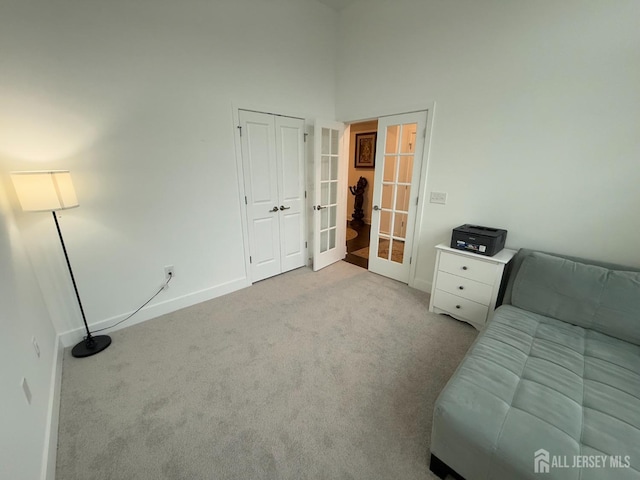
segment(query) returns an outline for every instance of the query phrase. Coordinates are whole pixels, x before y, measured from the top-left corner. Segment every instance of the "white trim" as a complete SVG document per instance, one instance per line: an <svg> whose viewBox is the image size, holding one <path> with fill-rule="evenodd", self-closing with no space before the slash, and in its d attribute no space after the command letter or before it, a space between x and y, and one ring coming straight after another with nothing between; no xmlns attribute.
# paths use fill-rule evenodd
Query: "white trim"
<svg viewBox="0 0 640 480"><path fill-rule="evenodd" d="M61 387L62 381L62 366L64 349L59 334L55 340L51 378L48 408L43 455L41 478L43 480L55 480L57 452Z"/></svg>
<svg viewBox="0 0 640 480"><path fill-rule="evenodd" d="M405 106L406 107L387 108L380 110L366 110L360 114L351 116L346 118L341 118L337 120L347 124L354 123L359 123L378 119L382 117L418 112L427 111L432 112L435 106L435 101L429 102Z"/></svg>
<svg viewBox="0 0 640 480"><path fill-rule="evenodd" d="M236 159L237 175L242 228L244 254L245 272L245 276L249 284L252 284L252 278L250 264L250 254L249 237L246 199L247 195L244 184L244 171L242 157L241 138L240 131L239 108L234 107L232 103L232 117L233 121L235 154Z"/></svg>
<svg viewBox="0 0 640 480"><path fill-rule="evenodd" d="M305 205L306 213L305 217L306 221L306 250L307 266L313 270L314 234L315 227L314 223L315 219L313 206L315 202L315 187L314 182L315 172L313 163L315 146L315 123L305 122L305 132L307 139L305 147L305 184L306 200Z"/></svg>
<svg viewBox="0 0 640 480"><path fill-rule="evenodd" d="M409 277L409 286L422 290L417 286L423 282L429 284L424 280L416 278L417 271L417 267L419 260L419 241L423 226L423 220L428 197L427 179L432 137L433 121L435 113L435 102L433 102L427 111L427 119L423 150L421 172L420 174L419 197L414 228L414 235L412 249L412 262ZM430 285L428 291L431 291Z"/></svg>
<svg viewBox="0 0 640 480"><path fill-rule="evenodd" d="M227 282L219 285L188 294L143 308L137 315L130 320L110 330L111 332L147 321L162 315L166 314L242 289L251 285L250 281L246 277ZM71 346L82 340L83 336L85 332L84 328L78 328L65 332L59 335L65 348ZM131 313L125 313L90 325L91 330L108 327L120 320L125 318Z"/></svg>
<svg viewBox="0 0 640 480"><path fill-rule="evenodd" d="M340 218L342 222L342 225L345 225L344 231L344 235L341 239L343 247L343 252L342 259L346 258L347 253L346 240L346 226L349 213L347 210L347 193L349 189L348 185L349 181L350 153L349 149L350 147L350 125L343 124L343 136L339 159L342 163L342 172L341 174L343 179L342 198L343 211Z"/></svg>
<svg viewBox="0 0 640 480"><path fill-rule="evenodd" d="M232 109L236 115L238 110L245 110L279 116L285 116L295 118L303 119L306 123L314 117L312 115L303 113L299 111L286 110L273 105L256 104L252 102L238 101L232 101Z"/></svg>

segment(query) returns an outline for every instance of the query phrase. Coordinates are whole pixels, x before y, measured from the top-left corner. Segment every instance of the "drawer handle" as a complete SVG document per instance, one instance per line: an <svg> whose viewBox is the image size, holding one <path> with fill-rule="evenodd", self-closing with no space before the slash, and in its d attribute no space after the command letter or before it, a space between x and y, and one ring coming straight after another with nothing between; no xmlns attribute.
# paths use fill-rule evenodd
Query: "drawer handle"
<svg viewBox="0 0 640 480"><path fill-rule="evenodd" d="M461 306L460 305L456 305L456 309L461 309Z"/></svg>
<svg viewBox="0 0 640 480"><path fill-rule="evenodd" d="M468 270L468 267L467 266L463 266L462 269L463 270Z"/></svg>
<svg viewBox="0 0 640 480"><path fill-rule="evenodd" d="M459 290L464 290L464 286L459 286L459 288L458 286Z"/></svg>

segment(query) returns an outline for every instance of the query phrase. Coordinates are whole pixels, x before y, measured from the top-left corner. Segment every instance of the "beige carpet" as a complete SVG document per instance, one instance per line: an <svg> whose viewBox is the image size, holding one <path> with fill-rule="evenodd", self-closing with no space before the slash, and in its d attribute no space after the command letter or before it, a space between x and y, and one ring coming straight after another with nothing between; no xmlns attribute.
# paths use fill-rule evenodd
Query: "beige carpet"
<svg viewBox="0 0 640 480"><path fill-rule="evenodd" d="M255 284L250 288L113 333L113 346L93 358L73 359L67 349L64 358L57 473L57 480L142 479L238 479L363 479L429 479L428 455L433 402L476 336L474 328L448 317L428 314L428 295L344 262L339 262L317 273L304 268Z"/></svg>

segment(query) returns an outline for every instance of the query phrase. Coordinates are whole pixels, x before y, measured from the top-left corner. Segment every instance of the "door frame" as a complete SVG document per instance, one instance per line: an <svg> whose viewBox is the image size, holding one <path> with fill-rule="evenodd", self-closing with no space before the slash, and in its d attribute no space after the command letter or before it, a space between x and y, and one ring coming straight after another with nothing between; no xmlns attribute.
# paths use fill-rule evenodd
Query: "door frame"
<svg viewBox="0 0 640 480"><path fill-rule="evenodd" d="M417 266L419 259L419 253L418 249L420 234L424 224L423 219L428 197L428 189L427 191L428 177L427 179L431 148L433 124L436 109L436 105L435 101L425 103L421 103L403 107L366 110L359 115L338 119L349 127L350 124L379 119L381 117L411 113L423 111L427 111L426 129L422 157L422 163L419 180L418 190L419 194L413 238L411 255L412 259L409 277L409 286L428 293L430 290L428 282L416 279Z"/></svg>
<svg viewBox="0 0 640 480"><path fill-rule="evenodd" d="M310 124L308 115L283 109L265 105L260 105L244 101L238 102L231 101L232 121L231 127L233 132L236 165L238 193L238 204L240 208L242 228L246 286L253 285L253 280L250 265L250 252L247 207L245 200L246 193L245 188L245 182L240 131L238 127L240 123L239 116L239 110L245 110L279 116L283 116L302 119L304 123L304 135L307 136L308 129ZM309 219L308 211L304 211L304 230L307 236L305 250L305 259L309 257L308 241ZM307 149L305 146L304 151L303 170L305 190L307 189Z"/></svg>

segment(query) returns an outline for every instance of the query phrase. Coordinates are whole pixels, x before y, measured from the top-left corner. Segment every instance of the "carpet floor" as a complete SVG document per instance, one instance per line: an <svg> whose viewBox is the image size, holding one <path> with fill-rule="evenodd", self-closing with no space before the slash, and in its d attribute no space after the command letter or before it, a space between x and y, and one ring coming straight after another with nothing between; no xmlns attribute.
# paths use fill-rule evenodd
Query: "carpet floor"
<svg viewBox="0 0 640 480"><path fill-rule="evenodd" d="M56 480L145 479L228 480L275 479L432 479L428 468L433 402L477 335L472 326L428 312L428 295L342 261L317 272L302 268L255 284L249 288L112 333L113 344L99 355L83 359L72 359L69 348L64 355Z"/></svg>

